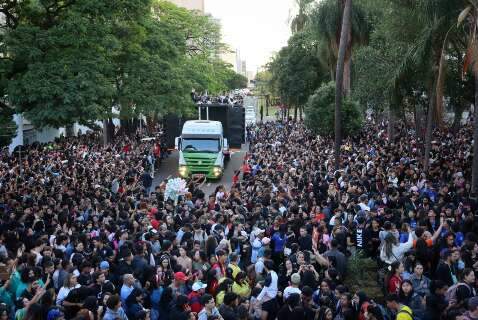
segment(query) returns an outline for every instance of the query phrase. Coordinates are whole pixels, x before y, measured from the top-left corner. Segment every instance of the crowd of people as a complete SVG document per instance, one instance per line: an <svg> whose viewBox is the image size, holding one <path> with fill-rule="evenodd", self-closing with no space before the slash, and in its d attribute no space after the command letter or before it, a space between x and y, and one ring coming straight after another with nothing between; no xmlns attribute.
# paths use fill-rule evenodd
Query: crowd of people
<svg viewBox="0 0 478 320"><path fill-rule="evenodd" d="M108 320L146 319L159 320L305 320L378 319L418 320L478 319L475 272L478 268L477 201L470 192L472 128L466 124L456 135L446 131L435 131L430 168L425 173L421 161L419 142L412 131L400 129L393 139L388 139L382 125L368 122L360 133L343 142L341 170L334 170L332 138L312 136L301 123L276 121L256 125L248 129L249 148L240 172L236 172L230 189L220 186L211 194L205 194L194 181L188 181L189 192L176 203L163 197L167 180L154 183L148 168L154 164L154 142L124 139L108 146L101 146L89 136L62 139L50 144L35 145L25 149L21 158L3 152L0 158L0 319L33 320L47 319ZM382 287L381 296L368 296L367 289L348 284L348 264L351 257L374 260L377 266L377 286Z"/></svg>
<svg viewBox="0 0 478 320"><path fill-rule="evenodd" d="M220 95L216 96L211 96L206 93L197 93L193 91L191 95L192 100L197 104L223 104L241 106L243 105L244 97L246 94L243 92L224 92Z"/></svg>

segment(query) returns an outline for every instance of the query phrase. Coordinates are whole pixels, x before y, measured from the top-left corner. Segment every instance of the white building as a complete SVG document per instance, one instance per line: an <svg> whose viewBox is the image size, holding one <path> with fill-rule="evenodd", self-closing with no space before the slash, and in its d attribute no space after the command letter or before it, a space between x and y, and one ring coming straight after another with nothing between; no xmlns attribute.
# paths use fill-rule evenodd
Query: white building
<svg viewBox="0 0 478 320"><path fill-rule="evenodd" d="M53 141L55 139L66 135L66 128L63 127L59 128L45 127L41 129L35 128L28 119L27 119L20 114L15 114L13 119L17 126L17 130L16 134L8 148L10 153L19 145L28 145L36 142L45 143ZM85 126L75 123L73 126L73 135L77 135L81 133L85 133L92 130ZM117 118L113 118L113 124L116 126L120 125L120 120ZM96 121L96 124L101 127L103 126L102 121ZM116 112L114 108L112 112Z"/></svg>

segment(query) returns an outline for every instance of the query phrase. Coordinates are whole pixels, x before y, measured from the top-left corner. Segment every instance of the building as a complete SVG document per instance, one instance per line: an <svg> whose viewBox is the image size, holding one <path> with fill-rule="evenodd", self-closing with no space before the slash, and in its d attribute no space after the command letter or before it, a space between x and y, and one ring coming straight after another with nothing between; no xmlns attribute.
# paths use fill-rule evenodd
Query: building
<svg viewBox="0 0 478 320"><path fill-rule="evenodd" d="M196 10L202 13L206 12L205 11L205 0L168 0L178 6L185 8L189 10Z"/></svg>
<svg viewBox="0 0 478 320"><path fill-rule="evenodd" d="M247 67L246 60L242 60L241 63L241 71L238 73L242 74L242 75L247 77Z"/></svg>
<svg viewBox="0 0 478 320"><path fill-rule="evenodd" d="M227 50L223 52L220 55L221 60L230 65L232 70L236 71L236 51L231 50Z"/></svg>
<svg viewBox="0 0 478 320"><path fill-rule="evenodd" d="M240 74L241 74L242 68L242 61L240 51L240 49L236 49L236 54L235 61L236 59L235 66L235 71Z"/></svg>

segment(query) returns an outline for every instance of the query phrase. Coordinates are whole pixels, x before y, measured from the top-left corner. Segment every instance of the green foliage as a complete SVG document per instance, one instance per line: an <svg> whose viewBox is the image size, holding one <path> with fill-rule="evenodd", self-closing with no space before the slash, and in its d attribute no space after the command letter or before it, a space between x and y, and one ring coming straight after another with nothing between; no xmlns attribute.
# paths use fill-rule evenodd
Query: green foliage
<svg viewBox="0 0 478 320"><path fill-rule="evenodd" d="M8 1L1 9L6 15L4 26L5 32L0 35L0 94L8 97L8 102L27 117L37 127L49 126L58 127L70 125L76 122L91 126L95 120L110 118L113 106L120 111L120 118L127 119L142 114L154 116L172 111L177 113L188 112L193 106L190 97L191 88L216 92L244 85L244 78L236 74L216 57L225 46L220 42L220 25L211 17L180 8L166 1L156 0L108 0L98 1L52 0L46 1L26 0L22 1Z"/></svg>
<svg viewBox="0 0 478 320"><path fill-rule="evenodd" d="M303 106L325 76L325 71L321 68L315 53L315 47L310 33L306 32L298 32L289 39L288 46L281 49L278 54L268 67L272 75L271 80L272 84L277 90L277 92L281 98L282 102L292 106Z"/></svg>
<svg viewBox="0 0 478 320"><path fill-rule="evenodd" d="M335 107L335 82L329 82L321 86L309 99L305 108L305 124L314 134L321 135L333 135L334 131ZM363 118L358 103L352 101L348 98L345 98L342 107L342 128L344 137L352 135L360 130L363 122Z"/></svg>
<svg viewBox="0 0 478 320"><path fill-rule="evenodd" d="M12 138L16 135L16 130L17 128L15 123L13 120L13 110L5 106L0 108L0 147L8 146L11 142Z"/></svg>
<svg viewBox="0 0 478 320"><path fill-rule="evenodd" d="M356 289L365 292L368 297L373 297L376 302L381 302L383 298L383 294L382 287L377 282L378 267L376 261L366 257L364 253L359 251L354 253L348 260L346 277L344 283L352 290Z"/></svg>
<svg viewBox="0 0 478 320"><path fill-rule="evenodd" d="M318 57L323 66L333 74L335 74L335 70L337 61L340 38L340 32L342 21L342 14L341 9L336 0L326 0L320 2L310 14L310 31L317 43ZM370 22L367 18L367 13L362 6L354 1L352 5L351 20L351 37L347 46L347 56L351 56L352 47L362 45L367 42L371 30L371 26ZM331 79L336 79L333 75Z"/></svg>
<svg viewBox="0 0 478 320"><path fill-rule="evenodd" d="M234 71L229 67L226 71L225 73L226 77L225 79L225 83L229 91L230 90L246 88L248 84L248 78L242 75L237 73Z"/></svg>

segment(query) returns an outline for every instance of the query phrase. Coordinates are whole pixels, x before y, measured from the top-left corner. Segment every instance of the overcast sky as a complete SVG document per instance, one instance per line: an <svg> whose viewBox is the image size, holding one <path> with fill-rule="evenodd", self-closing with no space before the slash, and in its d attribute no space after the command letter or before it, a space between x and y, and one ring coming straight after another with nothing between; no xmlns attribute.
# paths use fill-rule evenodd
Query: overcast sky
<svg viewBox="0 0 478 320"><path fill-rule="evenodd" d="M223 40L234 49L239 48L241 53L241 57L247 61L247 69L255 72L257 68L268 62L272 52L279 51L281 47L285 46L290 35L289 20L289 16L294 7L294 0L205 0L205 11L221 21L222 26Z"/></svg>

